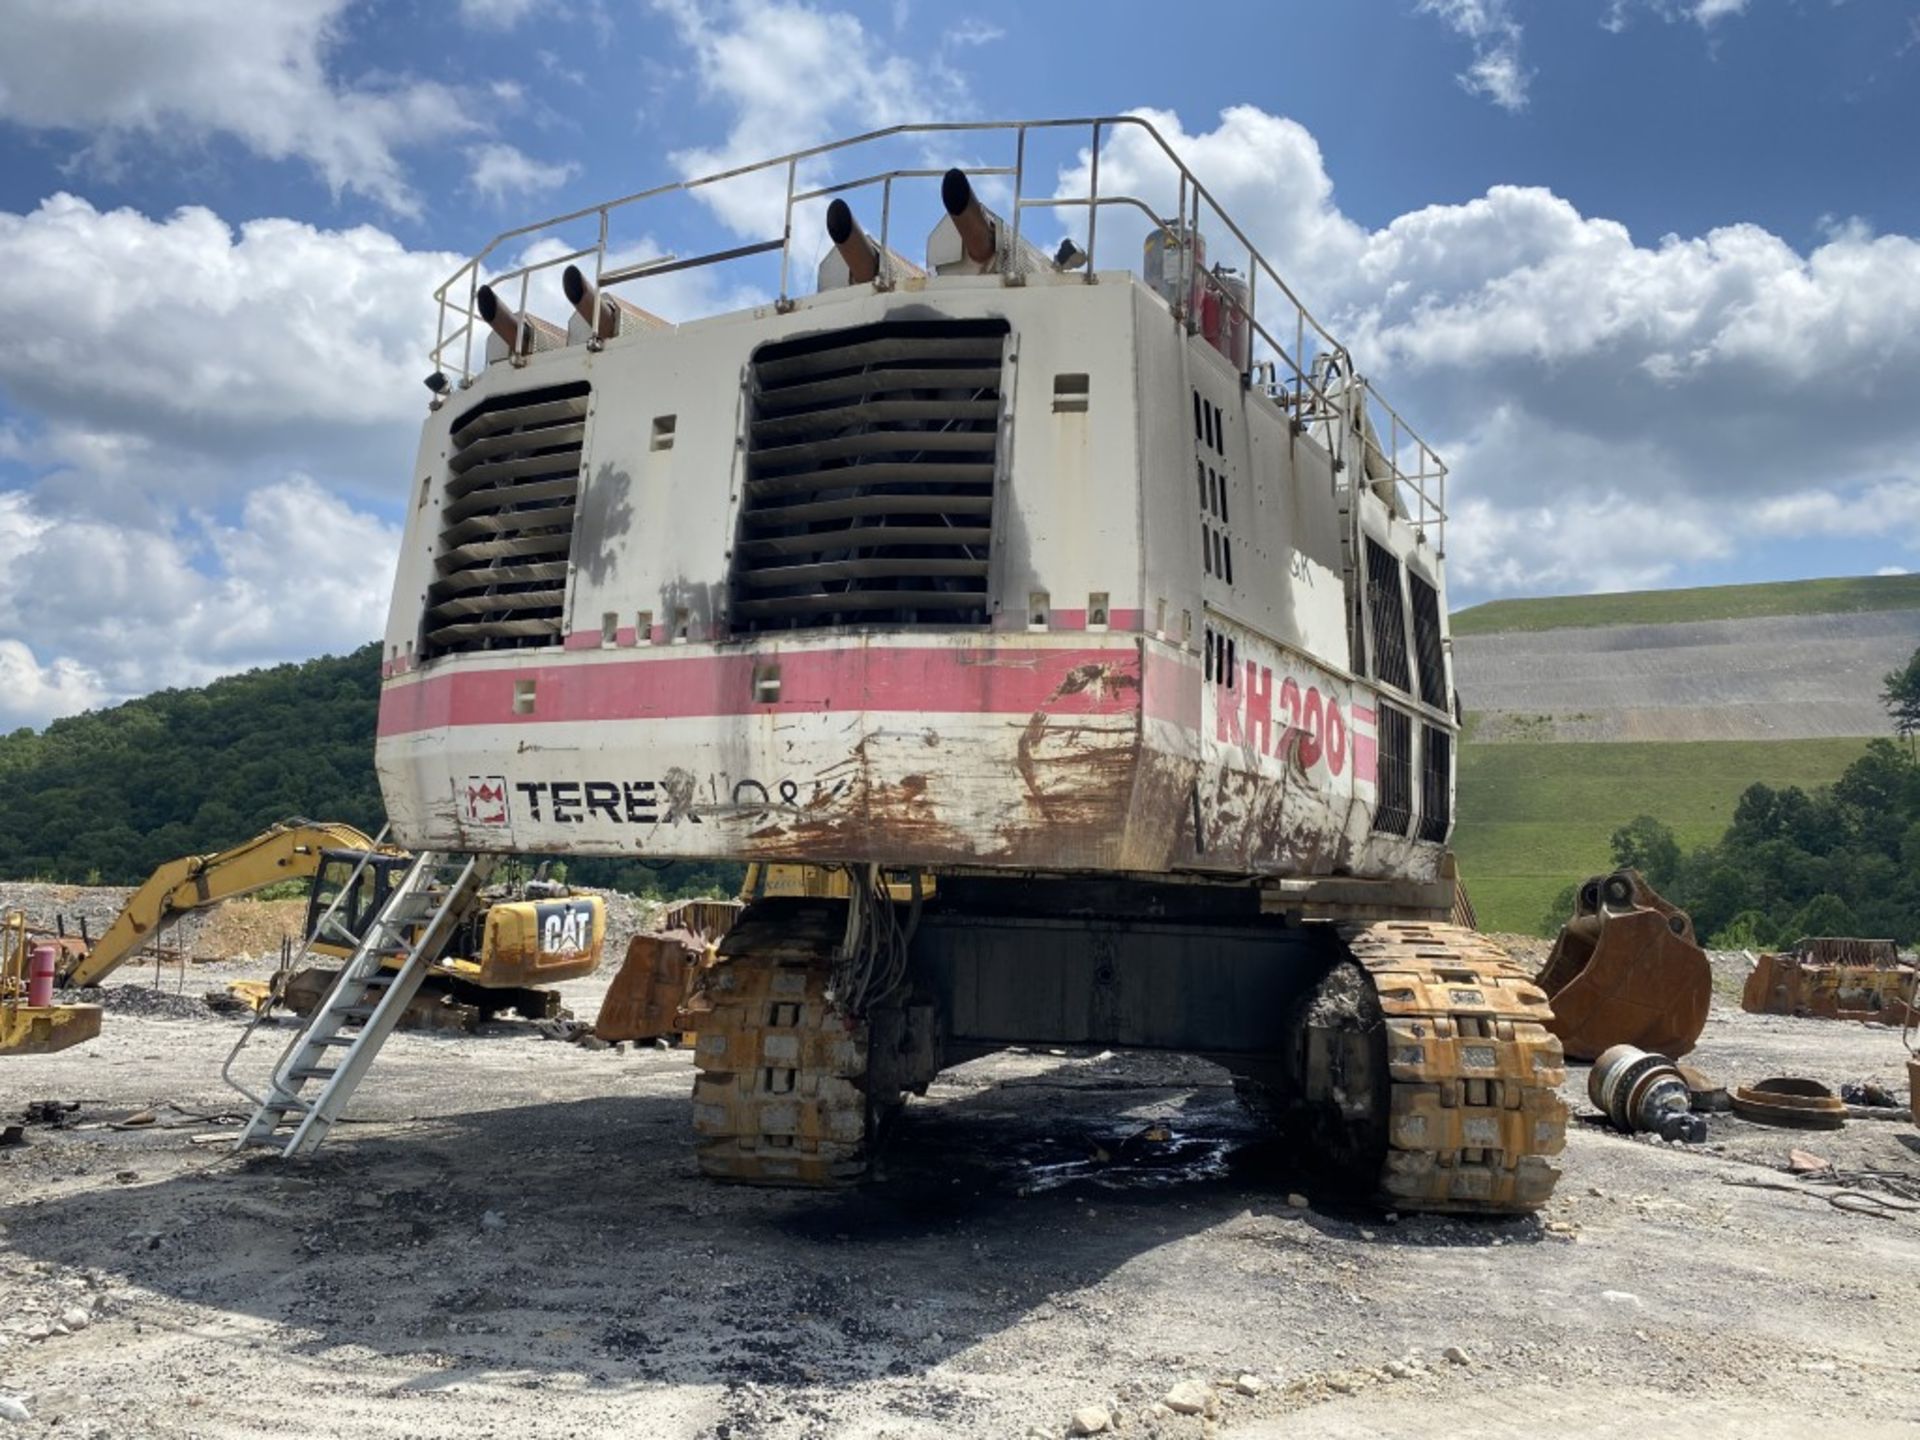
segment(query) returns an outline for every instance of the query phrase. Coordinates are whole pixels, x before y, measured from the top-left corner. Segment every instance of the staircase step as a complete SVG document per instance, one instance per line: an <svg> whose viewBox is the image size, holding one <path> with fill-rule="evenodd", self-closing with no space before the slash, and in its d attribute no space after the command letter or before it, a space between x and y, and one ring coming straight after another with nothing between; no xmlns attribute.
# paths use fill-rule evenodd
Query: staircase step
<svg viewBox="0 0 1920 1440"><path fill-rule="evenodd" d="M309 1016L295 1053L300 1059L279 1075L270 1099L259 1105L240 1143L278 1148L287 1156L315 1148L329 1125L319 1106L324 1097L331 1108L345 1103L354 1078L343 1059L338 1065L327 1062L326 1047L367 1046L367 1060L387 1037L366 1028L384 1003L397 998L401 983L415 984L426 965L414 938L430 928L443 930L453 908L473 902L476 865L470 860L456 862L430 852L422 854L401 888L358 944L328 1002ZM312 1080L331 1086L304 1100L294 1093ZM303 1128L275 1133L291 1116L305 1116ZM387 956L401 959L400 967L385 964ZM295 1136L306 1136L296 1152Z"/></svg>

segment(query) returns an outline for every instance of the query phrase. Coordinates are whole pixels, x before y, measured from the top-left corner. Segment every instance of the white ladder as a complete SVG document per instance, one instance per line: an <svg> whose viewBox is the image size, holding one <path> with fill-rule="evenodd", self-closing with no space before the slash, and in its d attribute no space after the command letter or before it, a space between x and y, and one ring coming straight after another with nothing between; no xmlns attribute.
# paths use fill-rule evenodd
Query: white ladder
<svg viewBox="0 0 1920 1440"><path fill-rule="evenodd" d="M258 1145L279 1150L285 1158L310 1153L320 1145L463 918L473 908L493 864L492 857L453 855L429 851L420 853L365 932L328 995L277 1061L269 1090L236 1143L236 1150ZM302 1094L310 1082L321 1082L312 1096ZM393 957L402 957L397 970L386 967Z"/></svg>

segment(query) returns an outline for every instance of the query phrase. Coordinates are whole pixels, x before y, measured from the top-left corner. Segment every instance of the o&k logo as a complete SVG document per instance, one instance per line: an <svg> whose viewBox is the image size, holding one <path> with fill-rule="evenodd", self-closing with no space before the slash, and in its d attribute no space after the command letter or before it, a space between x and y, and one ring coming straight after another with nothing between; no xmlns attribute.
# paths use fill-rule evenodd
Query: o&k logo
<svg viewBox="0 0 1920 1440"><path fill-rule="evenodd" d="M464 811L467 823L504 827L508 822L507 783L503 776L468 776L465 787Z"/></svg>

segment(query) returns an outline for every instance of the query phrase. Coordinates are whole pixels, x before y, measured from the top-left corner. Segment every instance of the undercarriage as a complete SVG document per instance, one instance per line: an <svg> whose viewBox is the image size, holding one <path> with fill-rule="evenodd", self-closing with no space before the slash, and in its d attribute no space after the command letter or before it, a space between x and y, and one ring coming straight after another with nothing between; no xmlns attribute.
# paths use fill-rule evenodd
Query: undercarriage
<svg viewBox="0 0 1920 1440"><path fill-rule="evenodd" d="M702 1171L716 1178L774 1185L831 1186L860 1181L911 1092L922 1092L942 1068L1016 1044L1079 1045L1197 1053L1229 1070L1243 1099L1330 1187L1398 1209L1504 1214L1534 1211L1552 1191L1565 1132L1562 1055L1542 992L1490 942L1462 927L1415 921L1340 924L1263 915L1251 888L961 879L916 905L823 899L764 899L748 907L689 1006L697 1033L694 1119Z"/></svg>

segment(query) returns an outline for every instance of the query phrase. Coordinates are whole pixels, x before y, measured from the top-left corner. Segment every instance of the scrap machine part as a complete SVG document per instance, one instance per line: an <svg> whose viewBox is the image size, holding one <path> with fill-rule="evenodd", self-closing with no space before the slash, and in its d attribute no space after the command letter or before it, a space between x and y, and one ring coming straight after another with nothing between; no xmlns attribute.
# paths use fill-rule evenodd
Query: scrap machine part
<svg viewBox="0 0 1920 1440"><path fill-rule="evenodd" d="M1696 942L1690 918L1657 894L1635 870L1625 869L1588 879L1577 891L1575 912L1562 929L1536 981L1548 994L1553 1012L1548 1025L1561 1040L1568 1058L1590 1061L1615 1045L1625 1044L1677 1058L1691 1052L1704 1028L1712 995L1712 972L1704 950Z"/></svg>
<svg viewBox="0 0 1920 1440"><path fill-rule="evenodd" d="M409 1001L398 1024L399 1029L475 1033L486 1016L478 1005L463 1002L464 997L453 994L441 977L429 976L419 992ZM306 966L287 975L277 1000L295 1015L305 1018L323 1005L341 975L339 966ZM485 992L503 1009L513 1002L505 997L517 992L493 991ZM528 1016L533 1019L547 1018L544 1009ZM551 992L529 992L552 996L557 1009L557 996Z"/></svg>
<svg viewBox="0 0 1920 1440"><path fill-rule="evenodd" d="M53 985L61 944L55 938L34 932L23 912L10 911L0 917L0 1055L38 1055L54 1053L98 1037L101 1026L101 1007L93 1004L54 1004Z"/></svg>
<svg viewBox="0 0 1920 1440"><path fill-rule="evenodd" d="M1796 1077L1775 1077L1735 1088L1731 1096L1733 1111L1743 1118L1761 1123L1795 1128L1838 1129L1844 1127L1847 1117L1845 1104L1827 1087L1813 1080Z"/></svg>
<svg viewBox="0 0 1920 1440"><path fill-rule="evenodd" d="M1706 1139L1706 1122L1693 1112L1694 1085L1685 1069L1666 1056L1624 1044L1612 1046L1595 1061L1588 1078L1589 1098L1617 1129L1625 1133L1644 1132L1695 1143Z"/></svg>
<svg viewBox="0 0 1920 1440"><path fill-rule="evenodd" d="M10 1000L0 1000L0 1054L18 1056L51 1054L97 1038L101 1031L102 1007L92 1004L57 1004L49 1006L34 1006Z"/></svg>
<svg viewBox="0 0 1920 1440"><path fill-rule="evenodd" d="M1916 966L1901 962L1895 941L1844 937L1806 937L1782 953L1761 953L1747 977L1740 1004L1747 1013L1807 1016L1907 1026L1915 1020Z"/></svg>
<svg viewBox="0 0 1920 1440"><path fill-rule="evenodd" d="M592 1029L605 1041L649 1041L679 1035L689 1027L683 1012L700 975L715 957L713 943L686 928L636 934L631 938L624 961L602 1001Z"/></svg>
<svg viewBox="0 0 1920 1440"><path fill-rule="evenodd" d="M828 999L835 953L845 931L846 902L769 901L750 907L722 941L717 962L704 971L684 1011L696 1033L693 1117L700 1170L713 1178L774 1185L825 1187L852 1183L864 1178L880 1128L905 1104L902 1087L878 1087L870 1070L869 1021L841 1013Z"/></svg>

